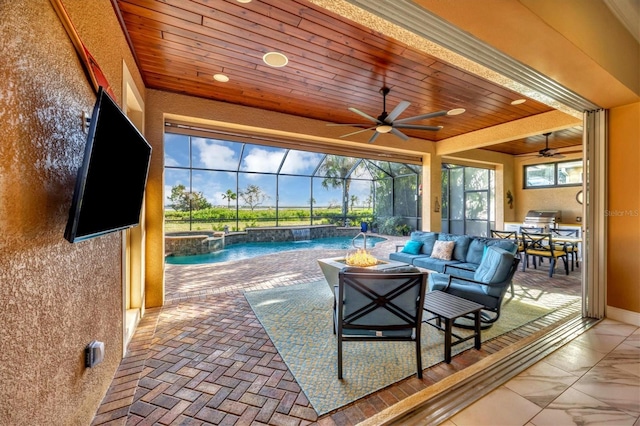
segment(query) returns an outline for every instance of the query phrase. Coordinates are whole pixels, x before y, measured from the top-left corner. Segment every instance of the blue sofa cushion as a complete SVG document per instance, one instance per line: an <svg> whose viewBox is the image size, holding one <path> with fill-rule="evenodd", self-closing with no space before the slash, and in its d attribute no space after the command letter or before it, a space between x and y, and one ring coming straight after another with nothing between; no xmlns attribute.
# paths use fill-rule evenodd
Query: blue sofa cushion
<svg viewBox="0 0 640 426"><path fill-rule="evenodd" d="M400 252L393 252L389 254L389 259L392 260L401 262L409 264L413 263L415 259L419 258L426 257L424 254L420 254L414 255L406 253Z"/></svg>
<svg viewBox="0 0 640 426"><path fill-rule="evenodd" d="M446 265L459 263L458 261L452 260L444 260L436 259L426 256L419 256L413 259L413 265L427 269L432 270L439 272L443 272Z"/></svg>
<svg viewBox="0 0 640 426"><path fill-rule="evenodd" d="M449 241L454 241L455 243L452 259L459 261L466 261L466 257L469 246L471 239L468 235L460 235L444 233L438 233L438 240Z"/></svg>
<svg viewBox="0 0 640 426"><path fill-rule="evenodd" d="M420 254L420 251L423 245L423 241L414 240L410 240L405 243L405 245L401 251L403 253L411 254L415 255Z"/></svg>
<svg viewBox="0 0 640 426"><path fill-rule="evenodd" d="M433 249L433 245L438 238L438 233L432 232L415 231L411 233L411 240L423 242L423 245L421 249L421 253L430 256Z"/></svg>
<svg viewBox="0 0 640 426"><path fill-rule="evenodd" d="M513 262L514 255L510 252L499 247L493 246L489 246L482 261L476 270L474 276L474 280L487 284L492 284L499 283L505 280Z"/></svg>
<svg viewBox="0 0 640 426"><path fill-rule="evenodd" d="M477 237L473 237L469 245L465 261L469 263L480 264L481 262L487 247L492 246L499 247L508 251L515 255L517 252L517 244L512 241L504 239L496 239Z"/></svg>

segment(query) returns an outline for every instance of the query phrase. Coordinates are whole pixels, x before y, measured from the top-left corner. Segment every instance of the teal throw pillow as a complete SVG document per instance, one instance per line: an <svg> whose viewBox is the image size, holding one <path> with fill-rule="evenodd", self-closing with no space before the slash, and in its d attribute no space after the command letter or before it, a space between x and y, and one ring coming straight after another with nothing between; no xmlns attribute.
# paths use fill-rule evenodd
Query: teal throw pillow
<svg viewBox="0 0 640 426"><path fill-rule="evenodd" d="M408 240L410 241L407 241L401 252L404 253L416 255L420 253L420 249L422 248L423 244L422 242L413 240Z"/></svg>

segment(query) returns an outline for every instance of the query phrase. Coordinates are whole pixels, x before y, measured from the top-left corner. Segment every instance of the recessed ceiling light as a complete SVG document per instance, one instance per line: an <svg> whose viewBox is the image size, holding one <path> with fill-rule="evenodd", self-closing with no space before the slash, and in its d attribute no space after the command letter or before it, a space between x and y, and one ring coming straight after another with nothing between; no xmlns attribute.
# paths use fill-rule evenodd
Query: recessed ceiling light
<svg viewBox="0 0 640 426"><path fill-rule="evenodd" d="M249 3L253 0L237 0L237 2L242 3Z"/></svg>
<svg viewBox="0 0 640 426"><path fill-rule="evenodd" d="M216 81L221 82L227 82L229 81L229 77L227 75L221 74L217 74L213 75L213 77Z"/></svg>
<svg viewBox="0 0 640 426"><path fill-rule="evenodd" d="M452 116L463 114L465 111L466 113L466 109L462 108L454 108L456 109L449 110L447 113L447 115Z"/></svg>
<svg viewBox="0 0 640 426"><path fill-rule="evenodd" d="M511 102L511 105L518 105L522 104L526 102L526 99L516 99Z"/></svg>
<svg viewBox="0 0 640 426"><path fill-rule="evenodd" d="M267 52L263 57L263 61L268 65L274 67L282 67L288 64L288 58L284 54L277 52Z"/></svg>

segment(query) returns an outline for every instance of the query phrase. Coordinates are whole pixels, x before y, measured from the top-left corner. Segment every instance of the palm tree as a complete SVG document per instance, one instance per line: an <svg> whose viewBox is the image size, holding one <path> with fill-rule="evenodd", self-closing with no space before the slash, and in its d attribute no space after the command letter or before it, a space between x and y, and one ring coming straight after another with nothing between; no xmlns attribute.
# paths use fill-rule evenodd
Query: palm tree
<svg viewBox="0 0 640 426"><path fill-rule="evenodd" d="M325 189L334 188L342 188L343 192L342 197L342 214L345 219L348 211L349 191L351 180L351 173L357 164L358 159L350 157L346 157L333 155L328 155L323 162L319 171L319 174L325 176L321 184Z"/></svg>
<svg viewBox="0 0 640 426"><path fill-rule="evenodd" d="M237 198L237 194L230 189L228 189L225 194L224 192L222 195L222 198L227 200L228 204L228 208L230 209L230 204L232 200L236 200Z"/></svg>

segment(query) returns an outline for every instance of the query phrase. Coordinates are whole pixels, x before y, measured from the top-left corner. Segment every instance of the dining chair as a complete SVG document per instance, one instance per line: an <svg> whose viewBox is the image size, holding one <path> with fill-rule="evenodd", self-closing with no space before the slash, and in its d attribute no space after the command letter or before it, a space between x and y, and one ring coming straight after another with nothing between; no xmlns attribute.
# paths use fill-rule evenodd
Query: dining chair
<svg viewBox="0 0 640 426"><path fill-rule="evenodd" d="M571 258L571 270L574 271L574 266L579 268L579 261L578 256L579 250L577 242L565 241L556 241L557 247L566 251ZM550 230L554 236L563 237L572 237L576 238L579 237L579 229L567 229L558 228Z"/></svg>
<svg viewBox="0 0 640 426"><path fill-rule="evenodd" d="M558 259L563 259L566 275L569 275L568 258L568 253L563 249L558 249L553 240L551 233L532 233L522 230L521 234L524 250L524 263L528 265L529 257L531 255L534 269L537 269L536 259L542 259L546 258L550 260L549 277L552 277Z"/></svg>
<svg viewBox="0 0 640 426"><path fill-rule="evenodd" d="M518 237L518 232L514 231L495 230L491 229L490 234L492 238L504 239L513 240L517 245L517 249L516 253L523 263L523 256L524 248L521 241ZM524 271L524 266L523 269Z"/></svg>
<svg viewBox="0 0 640 426"><path fill-rule="evenodd" d="M416 272L388 273L377 271L372 273L361 271L353 272L346 269L340 270L338 285L335 291L334 318L334 332L337 336L338 379L343 379L343 342L362 341L411 341L415 342L417 377L422 379L421 334L421 328L424 299L426 289L427 273L414 268Z"/></svg>

